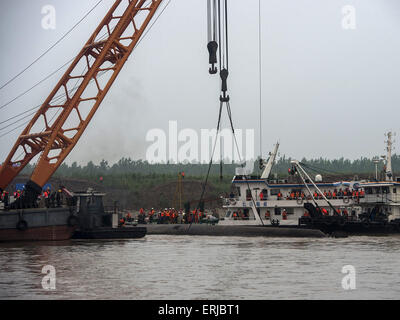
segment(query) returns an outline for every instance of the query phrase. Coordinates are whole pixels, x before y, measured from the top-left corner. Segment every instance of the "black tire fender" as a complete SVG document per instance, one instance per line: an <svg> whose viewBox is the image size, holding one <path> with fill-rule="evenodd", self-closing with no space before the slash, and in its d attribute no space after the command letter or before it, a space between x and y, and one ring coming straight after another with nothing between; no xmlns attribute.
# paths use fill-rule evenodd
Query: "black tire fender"
<svg viewBox="0 0 400 320"><path fill-rule="evenodd" d="M21 221L20 219L16 225L16 228L21 231L24 231L28 229L28 224L25 220L21 219Z"/></svg>
<svg viewBox="0 0 400 320"><path fill-rule="evenodd" d="M364 228L368 229L370 226L370 225L369 221L363 221L362 224Z"/></svg>
<svg viewBox="0 0 400 320"><path fill-rule="evenodd" d="M79 224L79 220L78 217L74 216L75 215L70 215L67 220L67 223L69 227L75 227Z"/></svg>

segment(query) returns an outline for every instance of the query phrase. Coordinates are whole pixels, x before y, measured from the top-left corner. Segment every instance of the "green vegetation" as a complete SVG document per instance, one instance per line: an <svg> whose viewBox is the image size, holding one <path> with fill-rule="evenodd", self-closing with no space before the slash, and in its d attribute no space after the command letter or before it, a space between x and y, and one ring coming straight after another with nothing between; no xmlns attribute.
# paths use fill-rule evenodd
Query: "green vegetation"
<svg viewBox="0 0 400 320"><path fill-rule="evenodd" d="M103 160L97 165L91 161L84 166L80 166L75 162L70 165L62 164L55 174L56 177L60 177L82 179L100 183L100 177L104 178L101 183L105 186L121 188L133 191L139 191L172 182L177 180L178 172L185 172L185 180L189 180L203 182L207 172L208 164L197 164L193 163L181 164L172 164L168 163L160 164L151 164L146 161L139 160L135 161L129 158L123 158L111 166L107 161ZM312 160L302 159L302 162L324 175L334 176L353 175L368 175L373 176L375 171L375 166L371 159L366 158L362 158L352 161L344 158L331 160L321 158ZM220 164L213 164L210 173L209 183L219 192L227 192L230 187L230 183L238 164L232 163L223 165L223 181L219 179ZM273 172L280 177L286 176L292 159L284 156L279 159L274 167ZM393 169L400 168L400 156L393 154L392 161ZM34 167L28 166L24 169L23 173L29 174ZM259 173L258 161L255 161L255 173ZM384 164L380 163L378 168L381 170Z"/></svg>

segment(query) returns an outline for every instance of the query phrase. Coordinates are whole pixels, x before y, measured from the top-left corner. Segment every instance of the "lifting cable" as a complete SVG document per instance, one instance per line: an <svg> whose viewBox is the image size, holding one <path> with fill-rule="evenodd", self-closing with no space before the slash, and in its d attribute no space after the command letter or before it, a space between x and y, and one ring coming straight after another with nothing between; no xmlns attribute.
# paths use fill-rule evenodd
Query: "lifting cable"
<svg viewBox="0 0 400 320"><path fill-rule="evenodd" d="M343 173L336 171L334 171L326 169L320 168L307 164L300 162L299 162L302 166L307 168L315 172L320 173L320 171L325 171L327 173L335 174L340 175L338 174L343 174Z"/></svg>
<svg viewBox="0 0 400 320"><path fill-rule="evenodd" d="M233 137L237 151L240 164L242 161L240 151L236 137L232 118L232 114L230 106L230 98L227 92L228 90L227 81L229 74L228 23L228 11L227 0L207 0L207 15L208 21L207 25L208 39L208 43L207 48L209 52L209 74L217 74L217 51L219 47L219 67L221 82L221 94L219 98L220 102L219 112L216 135L212 152L205 180L203 184L201 196L196 211L199 209L202 202L209 177L219 133L220 133L221 117L224 104L225 104ZM257 210L256 204L246 175L243 175L252 199L253 206ZM192 220L189 227L190 230L193 220ZM222 157L221 159L221 171L222 169ZM262 225L264 225L264 223L260 217Z"/></svg>

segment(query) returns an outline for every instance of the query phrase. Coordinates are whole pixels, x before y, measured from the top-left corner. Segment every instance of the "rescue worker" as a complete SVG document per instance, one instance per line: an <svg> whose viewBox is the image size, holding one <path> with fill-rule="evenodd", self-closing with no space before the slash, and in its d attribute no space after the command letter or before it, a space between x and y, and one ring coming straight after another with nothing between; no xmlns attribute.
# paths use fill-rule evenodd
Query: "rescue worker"
<svg viewBox="0 0 400 320"><path fill-rule="evenodd" d="M120 228L121 227L124 227L125 225L125 220L122 216L119 223Z"/></svg>
<svg viewBox="0 0 400 320"><path fill-rule="evenodd" d="M329 216L329 215L328 211L324 208L322 208L322 214L325 216Z"/></svg>
<svg viewBox="0 0 400 320"><path fill-rule="evenodd" d="M270 212L268 209L265 214L265 219L268 220L270 219Z"/></svg>
<svg viewBox="0 0 400 320"><path fill-rule="evenodd" d="M260 201L263 201L264 195L262 191L261 193L260 191L259 196Z"/></svg>
<svg viewBox="0 0 400 320"><path fill-rule="evenodd" d="M56 193L54 192L53 191L50 195L50 203L52 208L56 207L55 206L55 203Z"/></svg>
<svg viewBox="0 0 400 320"><path fill-rule="evenodd" d="M277 200L281 200L282 196L282 194L283 193L279 192L278 191Z"/></svg>
<svg viewBox="0 0 400 320"><path fill-rule="evenodd" d="M45 204L46 208L49 208L50 207L49 194L49 189L45 190L43 193L43 197L45 200Z"/></svg>
<svg viewBox="0 0 400 320"><path fill-rule="evenodd" d="M5 209L6 208L7 208L9 204L9 193L6 191L3 192L3 197L2 197Z"/></svg>
<svg viewBox="0 0 400 320"><path fill-rule="evenodd" d="M152 208L149 213L149 222L152 223L153 221L154 214L155 212L153 208Z"/></svg>
<svg viewBox="0 0 400 320"><path fill-rule="evenodd" d="M140 208L138 218L138 223L141 224L145 224L145 213L143 208Z"/></svg>
<svg viewBox="0 0 400 320"><path fill-rule="evenodd" d="M303 216L306 217L310 217L310 215L308 211L307 210L305 211Z"/></svg>
<svg viewBox="0 0 400 320"><path fill-rule="evenodd" d="M56 195L56 199L57 207L61 207L61 201L62 191L59 189Z"/></svg>
<svg viewBox="0 0 400 320"><path fill-rule="evenodd" d="M283 209L282 214L282 218L283 220L287 220L287 214L286 209Z"/></svg>

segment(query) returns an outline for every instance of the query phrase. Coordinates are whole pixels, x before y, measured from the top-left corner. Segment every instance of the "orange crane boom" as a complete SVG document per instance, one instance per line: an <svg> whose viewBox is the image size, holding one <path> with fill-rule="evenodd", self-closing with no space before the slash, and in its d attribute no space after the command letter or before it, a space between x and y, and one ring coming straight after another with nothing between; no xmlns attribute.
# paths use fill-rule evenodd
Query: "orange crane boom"
<svg viewBox="0 0 400 320"><path fill-rule="evenodd" d="M0 169L0 189L4 190L27 164L36 156L41 155L26 187L26 191L32 193L32 197L41 193L42 188L72 150L78 141L131 53L163 0L116 0L111 8L65 73L19 137ZM111 74L106 82L99 81L99 76L104 73ZM65 100L61 103L56 102L60 93L65 94ZM82 65L86 66L84 74L79 75L78 70ZM94 81L95 85L93 91L88 85Z"/></svg>

